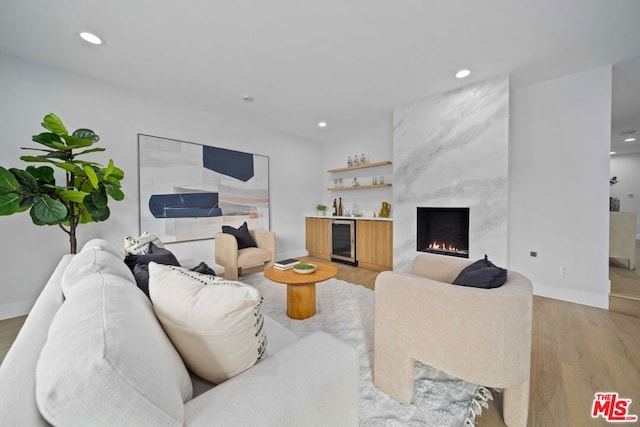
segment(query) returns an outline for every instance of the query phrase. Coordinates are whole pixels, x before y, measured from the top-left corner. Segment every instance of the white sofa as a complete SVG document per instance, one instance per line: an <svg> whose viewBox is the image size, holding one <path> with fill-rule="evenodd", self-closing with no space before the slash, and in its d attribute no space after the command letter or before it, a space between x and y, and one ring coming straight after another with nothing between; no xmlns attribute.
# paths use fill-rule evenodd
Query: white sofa
<svg viewBox="0 0 640 427"><path fill-rule="evenodd" d="M148 330L134 331L140 339L141 345L112 333L110 344L134 366L134 377L125 378L125 386L131 389L123 392L115 388L107 388L109 395L99 394L102 384L78 385L78 389L69 391L69 384L54 388L47 398L54 402L54 407L74 404L74 398L85 401L95 396L105 401L93 402L91 412L85 407L72 408L80 419L91 419L90 425L118 425L253 426L353 426L358 425L359 363L356 351L341 341L320 331L300 338L265 315L265 323L268 341L267 356L251 368L219 385L215 386L187 372L187 383L174 384L175 372L187 371L165 334L156 335L161 328L152 313L150 302L126 274L95 274L82 268L69 272L68 265L74 266L73 255L66 255L59 263L35 304L18 336L0 367L0 426L50 426L40 412L36 398L36 381L51 383L50 376L76 362L74 355L51 355L51 347L44 344L60 331L60 322L69 321L70 309L62 309L66 303L60 282L65 275L88 276L88 282L101 275L115 282L129 280L132 287L121 300L131 310L138 310L144 319L152 319L157 325L148 324ZM138 396L146 386L162 402L172 402L163 407ZM81 324L63 333L84 334L86 329ZM118 366L109 366L117 377L122 376ZM141 416L149 406L154 414L146 418ZM154 371L154 363L164 367L161 375ZM38 363L44 347L48 359ZM135 393L135 399L118 400ZM98 249L117 253L111 247ZM140 327L128 322L126 328ZM72 376L79 373L70 370Z"/></svg>

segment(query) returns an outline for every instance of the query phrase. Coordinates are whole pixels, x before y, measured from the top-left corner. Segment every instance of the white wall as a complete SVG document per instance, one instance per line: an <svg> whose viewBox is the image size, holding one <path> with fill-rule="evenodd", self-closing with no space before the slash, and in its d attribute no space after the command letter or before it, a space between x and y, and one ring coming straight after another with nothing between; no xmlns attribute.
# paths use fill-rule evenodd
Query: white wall
<svg viewBox="0 0 640 427"><path fill-rule="evenodd" d="M618 179L618 183L610 187L610 196L620 198L620 211L625 212L635 212L640 214L640 153L633 154L613 155L610 161L610 177L616 176ZM636 238L640 238L640 218L638 218L637 230L639 234Z"/></svg>
<svg viewBox="0 0 640 427"><path fill-rule="evenodd" d="M513 91L511 95L510 170L510 218L509 267L524 274L533 281L535 294L604 308L608 307L608 244L609 146L610 142L612 74L611 67L603 67ZM538 251L538 258L530 257L530 251ZM566 275L560 276L560 268L565 267Z"/></svg>
<svg viewBox="0 0 640 427"><path fill-rule="evenodd" d="M308 206L315 206L317 193L307 191L325 178L316 160L321 158L321 150L316 144L216 114L167 103L132 91L78 75L6 56L0 55L0 125L2 131L2 149L0 153L0 166L25 168L18 156L26 154L19 147L32 146L31 136L43 131L39 124L46 113L55 112L70 128L89 127L101 136L100 146L107 148L107 152L92 158L104 163L110 158L126 172L123 188L126 197L125 201L111 204L112 216L106 223L84 225L79 228L79 246L95 236L105 238L119 248L124 237L138 234L138 207L137 134L142 133L228 148L269 156L270 166L271 228L276 232L279 257L304 255L304 216ZM68 241L65 234L56 227L37 227L31 223L28 213L0 218L0 235L3 241L0 268L2 280L0 287L0 319L27 313L62 254L68 253ZM213 264L213 240L172 244L168 247L180 258L188 258Z"/></svg>

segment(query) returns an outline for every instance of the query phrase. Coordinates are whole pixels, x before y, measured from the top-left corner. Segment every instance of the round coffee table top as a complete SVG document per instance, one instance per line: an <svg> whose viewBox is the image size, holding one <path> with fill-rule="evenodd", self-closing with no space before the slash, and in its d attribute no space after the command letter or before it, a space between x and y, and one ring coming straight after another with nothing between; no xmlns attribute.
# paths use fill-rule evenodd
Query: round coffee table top
<svg viewBox="0 0 640 427"><path fill-rule="evenodd" d="M300 274L295 272L293 268L286 270L281 270L277 269L272 266L264 270L264 275L271 280L276 282L290 285L316 283L330 279L337 274L337 268L332 264L317 262L313 262L316 266L316 271L309 274Z"/></svg>

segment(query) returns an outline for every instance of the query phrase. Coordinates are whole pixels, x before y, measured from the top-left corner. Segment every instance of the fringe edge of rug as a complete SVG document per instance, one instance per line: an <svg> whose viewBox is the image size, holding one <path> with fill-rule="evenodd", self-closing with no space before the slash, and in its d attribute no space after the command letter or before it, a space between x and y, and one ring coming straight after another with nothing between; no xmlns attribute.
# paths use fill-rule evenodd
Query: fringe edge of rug
<svg viewBox="0 0 640 427"><path fill-rule="evenodd" d="M479 387L471 401L468 408L467 412L467 416L464 423L465 426L475 427L476 417L482 413L484 407L486 410L489 406L489 401L493 400L493 397L489 389L483 386L479 386Z"/></svg>

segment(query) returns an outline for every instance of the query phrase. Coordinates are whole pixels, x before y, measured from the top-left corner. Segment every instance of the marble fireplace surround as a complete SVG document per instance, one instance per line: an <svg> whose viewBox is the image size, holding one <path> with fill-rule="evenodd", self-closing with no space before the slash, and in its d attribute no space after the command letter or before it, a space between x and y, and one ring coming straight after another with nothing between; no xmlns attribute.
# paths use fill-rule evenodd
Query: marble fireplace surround
<svg viewBox="0 0 640 427"><path fill-rule="evenodd" d="M474 260L486 255L498 265L507 265L508 151L509 80L507 76L499 76L422 100L394 110L393 152L394 168L394 271L408 271L416 253L417 207L469 207L469 259Z"/></svg>

